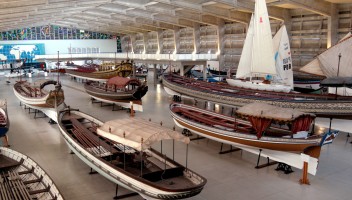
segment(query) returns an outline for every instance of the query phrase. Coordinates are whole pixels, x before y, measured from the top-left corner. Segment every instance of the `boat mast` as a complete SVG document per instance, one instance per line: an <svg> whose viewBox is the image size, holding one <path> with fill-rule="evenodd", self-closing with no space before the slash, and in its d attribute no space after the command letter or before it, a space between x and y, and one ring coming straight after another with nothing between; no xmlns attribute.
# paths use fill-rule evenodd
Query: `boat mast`
<svg viewBox="0 0 352 200"><path fill-rule="evenodd" d="M337 73L337 77L339 77L339 73L340 63L341 57L341 53L339 53L338 58L338 64ZM337 87L336 85L335 94L335 98L336 100L338 95L337 94Z"/></svg>
<svg viewBox="0 0 352 200"><path fill-rule="evenodd" d="M170 55L170 51L168 52L169 54L169 68L170 68L169 73L171 76L172 71L171 73L171 62Z"/></svg>
<svg viewBox="0 0 352 200"><path fill-rule="evenodd" d="M57 84L59 84L59 78L60 74L59 76L60 73L59 68L60 70L59 66L60 68L59 57L59 51L57 51L58 55L58 62L57 63L58 67L58 71L57 74L58 72L57 79Z"/></svg>
<svg viewBox="0 0 352 200"><path fill-rule="evenodd" d="M22 82L22 77L21 73L22 69L22 63L20 66L19 74L20 78L20 82ZM21 61L21 53L19 50L19 61Z"/></svg>

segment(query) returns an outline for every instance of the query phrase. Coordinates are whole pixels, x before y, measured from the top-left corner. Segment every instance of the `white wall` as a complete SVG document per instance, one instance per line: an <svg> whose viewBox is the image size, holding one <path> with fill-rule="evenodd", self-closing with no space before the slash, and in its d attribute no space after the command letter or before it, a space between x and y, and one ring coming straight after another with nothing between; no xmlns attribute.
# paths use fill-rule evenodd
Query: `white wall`
<svg viewBox="0 0 352 200"><path fill-rule="evenodd" d="M99 48L99 49L101 53L108 52L116 52L117 48L116 39L98 39L94 40L90 39L92 40L27 40L5 41L0 41L0 45L3 44L32 44L41 43L45 44L45 54L57 54L57 51L60 51L60 53L69 53L68 50L70 47L75 48Z"/></svg>

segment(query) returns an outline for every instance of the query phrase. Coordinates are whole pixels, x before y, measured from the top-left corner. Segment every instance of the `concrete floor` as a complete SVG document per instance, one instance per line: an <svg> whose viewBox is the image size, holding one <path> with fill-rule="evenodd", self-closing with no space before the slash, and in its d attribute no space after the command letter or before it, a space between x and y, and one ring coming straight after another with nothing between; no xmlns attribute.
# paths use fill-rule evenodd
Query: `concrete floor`
<svg viewBox="0 0 352 200"><path fill-rule="evenodd" d="M327 145L322 148L318 171L316 176L309 175L311 185L300 185L298 182L301 176L301 170L294 169L294 173L287 175L282 172L275 171L276 165L261 169L255 169L257 156L250 153L240 151L227 154L218 154L221 144L207 139L193 141L190 145L188 167L204 176L208 181L203 191L197 196L190 199L197 200L213 200L217 199L226 200L257 200L298 200L312 199L327 200L350 200L352 195L352 148L345 134L340 134L333 144ZM69 200L107 200L112 199L115 193L115 185L98 174L89 175L90 168L75 155L70 154L70 151L59 131L57 125L50 125L47 118L34 119L34 114L28 114L28 110L19 106L19 101L13 93L13 84L18 79L11 79L11 84L6 84L6 78L0 77L0 98L8 100L8 109L11 126L8 134L10 143L12 148L29 156L37 162L52 178L65 198ZM88 95L84 92L82 83L75 82L66 76L61 76L66 98L66 104L97 117L103 121L123 117L129 116L126 110L118 111L111 111L112 107L102 107L98 104L92 104ZM143 99L144 113L136 113L136 117L147 119L151 118L155 122L163 121L163 126L172 128L174 124L169 113L168 108L171 99L166 94L161 85L154 85L152 81L153 72L149 72L148 80L149 90L147 94ZM185 149L183 144L177 144L175 158L180 164L185 164ZM171 146L164 142L163 149L171 158ZM140 196L134 196L126 199L142 199ZM128 190L121 189L120 194L128 193Z"/></svg>

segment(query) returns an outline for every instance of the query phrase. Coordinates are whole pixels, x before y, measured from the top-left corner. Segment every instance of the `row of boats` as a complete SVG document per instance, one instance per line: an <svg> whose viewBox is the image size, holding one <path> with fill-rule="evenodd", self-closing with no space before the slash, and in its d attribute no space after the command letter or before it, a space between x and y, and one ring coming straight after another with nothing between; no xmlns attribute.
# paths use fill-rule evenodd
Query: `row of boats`
<svg viewBox="0 0 352 200"><path fill-rule="evenodd" d="M153 144L164 139L171 139L189 144L189 138L182 135L177 132L163 127L155 123L133 119L125 119L103 122L85 113L66 107L59 111L58 107L64 103L63 91L58 82L48 80L30 84L24 81L14 84L14 90L16 95L25 105L43 109L56 109L57 113L56 117L61 132L71 150L90 167L115 183L139 194L147 199L177 199L190 197L200 193L206 183L206 179L193 171L171 159L150 148ZM316 172L321 146L332 141L337 132L328 132L317 129L313 132L311 124L316 115L312 114L306 114L297 110L280 110L265 104L249 104L255 107L243 107L236 112L236 117L230 117L188 105L175 103L170 105L171 115L177 125L200 135L220 142L229 144L253 153L261 152L263 156L269 156L271 159L286 163L298 168L303 168L303 163L300 157L301 153L309 155L308 172L312 174ZM85 88L91 87L95 90L109 96L118 90L127 92L141 86L135 79L125 79L113 78L104 83L86 83ZM177 80L175 76L164 75L165 85L167 77L173 80ZM44 90L50 83L55 85L51 91ZM144 93L134 93L135 98L142 97ZM277 114L267 112L275 110ZM89 95L93 95L87 91Z"/></svg>
<svg viewBox="0 0 352 200"><path fill-rule="evenodd" d="M267 91L258 87L263 84L250 80L249 84L255 85L255 88L249 88L243 85L245 81L236 86L208 83L171 74L165 74L162 78L165 90L172 95L189 96L193 98L216 102L224 105L237 106L232 116L228 116L194 106L177 103L170 104L170 113L176 125L182 128L187 129L201 136L279 161L303 170L303 178L309 173L315 175L322 146L332 142L339 132L315 127L314 120L316 116L334 118L350 118L352 110L352 98L335 95L324 95L302 94L285 91ZM133 118L112 120L103 122L90 115L65 105L63 91L59 81L44 80L30 84L25 81L19 81L14 86L14 93L21 102L27 106L41 110L58 123L60 131L70 149L85 163L108 179L117 184L139 194L146 199L178 199L191 197L200 193L207 182L207 179L188 168L187 155L185 166L153 149L152 145L166 139L185 143L188 152L189 138L175 131L164 127L160 124ZM65 71L69 75L79 78L106 83L88 82L84 86L87 93L92 97L101 101L112 103L138 101L147 93L148 87L137 80L132 78L125 78L131 71L133 63L123 62L119 67L99 72L80 69ZM242 63L252 67L266 61L255 56L259 55L267 55L262 57L267 59L272 56L268 50L252 52L258 40L254 36L268 21L266 6L264 0L256 0L255 14L253 15L245 43L243 59ZM52 188L57 188L48 180L42 189L35 189L26 193L32 194ZM58 190L54 189L48 194L50 198L35 197L39 199L61 199ZM290 64L284 55L279 55L281 64L285 64L286 70L291 69ZM277 75L272 69L261 69L265 74ZM282 88L281 86L265 84L266 88ZM1 147L1 153L6 156L9 150ZM261 46L269 46L274 42L260 39L267 43ZM243 71L238 73L251 76L252 72ZM6 175L0 179L8 182L10 175ZM265 64L276 67L275 61ZM49 91L43 89L49 86L54 87ZM284 43L286 55L288 46ZM255 15L263 11L264 15ZM26 180L22 180L22 184L27 184ZM274 48L280 49L281 44ZM27 172L30 167L26 166ZM18 174L24 173L19 170Z"/></svg>
<svg viewBox="0 0 352 200"><path fill-rule="evenodd" d="M177 199L188 198L200 193L207 182L205 178L183 165L151 148L152 145L162 140L169 139L182 142L188 145L190 139L175 131L164 127L154 122L139 120L134 118L109 121L105 123L93 117L78 110L72 109L64 104L64 94L60 82L51 80L39 80L33 83L25 81L20 81L14 84L14 92L17 98L25 105L32 108L41 110L46 114L48 110L56 111L56 115L48 116L52 118L56 117L60 130L66 142L71 150L83 161L93 169L108 179L119 185L139 194L146 199ZM139 100L146 94L148 87L142 84L137 79L120 77L114 77L106 81L106 83L88 82L84 85L88 94L100 99L106 99L111 101L120 100ZM50 199L48 198L37 198L40 199Z"/></svg>

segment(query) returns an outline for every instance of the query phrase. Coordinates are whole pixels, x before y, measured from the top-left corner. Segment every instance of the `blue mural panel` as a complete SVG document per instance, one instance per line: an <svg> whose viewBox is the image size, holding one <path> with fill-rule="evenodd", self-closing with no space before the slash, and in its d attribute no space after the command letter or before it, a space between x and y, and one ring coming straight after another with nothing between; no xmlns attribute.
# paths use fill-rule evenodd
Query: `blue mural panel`
<svg viewBox="0 0 352 200"><path fill-rule="evenodd" d="M0 44L0 59L3 60L11 61L21 59L27 59L27 61L33 61L35 57L35 55L45 55L45 46L42 42L38 44Z"/></svg>

